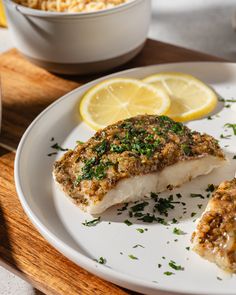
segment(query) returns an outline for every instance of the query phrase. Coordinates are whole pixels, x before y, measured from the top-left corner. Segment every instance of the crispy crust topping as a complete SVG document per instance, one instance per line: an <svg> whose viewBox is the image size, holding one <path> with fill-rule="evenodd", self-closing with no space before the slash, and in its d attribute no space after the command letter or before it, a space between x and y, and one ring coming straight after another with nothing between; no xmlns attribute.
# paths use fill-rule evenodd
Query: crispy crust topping
<svg viewBox="0 0 236 295"><path fill-rule="evenodd" d="M222 268L228 271L236 272L236 178L231 181L226 181L221 184L220 185L213 195L208 205L207 210L203 215L199 223L198 223L196 231L193 233L192 240L195 244L194 250L201 255L212 261L214 261Z"/></svg>
<svg viewBox="0 0 236 295"><path fill-rule="evenodd" d="M74 151L69 151L58 161L54 164L54 174L57 182L62 185L65 192L79 203L86 203L85 195L89 196L94 202L98 201L121 180L133 176L146 174L159 171L180 161L189 160L211 155L224 159L224 155L217 142L214 138L206 134L201 135L200 133L192 131L181 123L176 122L165 116L143 115L118 122L99 131L89 140L85 143L77 146Z"/></svg>

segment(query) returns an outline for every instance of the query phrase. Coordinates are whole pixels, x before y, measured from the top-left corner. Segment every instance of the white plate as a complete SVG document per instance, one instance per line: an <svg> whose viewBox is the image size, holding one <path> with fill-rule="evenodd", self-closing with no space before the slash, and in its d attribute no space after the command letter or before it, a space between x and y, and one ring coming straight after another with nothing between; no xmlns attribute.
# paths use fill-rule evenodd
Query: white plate
<svg viewBox="0 0 236 295"><path fill-rule="evenodd" d="M105 77L77 89L59 99L38 116L24 134L18 149L15 164L15 178L18 195L26 213L40 232L53 246L70 259L87 270L105 279L124 287L148 294L158 294L157 290L196 294L235 294L236 276L229 278L220 272L216 266L204 260L191 251L185 250L190 244L190 238L194 228L193 220L200 216L206 205L207 199L190 198L190 193L201 193L206 195L205 189L209 183L216 184L226 179L232 179L236 169L236 160L232 159L236 152L236 138L230 128L225 132L223 127L225 123L236 123L236 112L229 108L223 108L223 103L219 103L217 113L213 115L213 120L204 119L195 121L188 124L191 128L209 133L219 140L230 161L226 167L216 170L208 176L200 177L172 192L174 195L179 192L183 195L182 202L186 202L187 213L183 214L183 205L176 205L176 209L171 211L168 221L183 216L178 225L172 223L168 226L144 223L128 217L127 211L117 216L117 207L111 209L101 216L102 222L94 227L85 227L82 223L93 218L81 211L75 206L56 188L51 174L53 162L63 153L48 158L47 154L53 151L50 146L57 141L62 147L73 148L77 140L86 141L93 133L79 118L77 112L77 105L82 94L90 87ZM141 78L160 71L178 71L192 74L213 86L219 95L226 99L232 98L236 92L236 65L228 63L178 63L133 69L115 74L108 77L128 77ZM185 271L175 271L168 266L170 259L184 267ZM180 228L188 234L178 236L173 233L174 226ZM104 265L94 262L100 257L105 257L108 262ZM232 135L231 139L219 139L222 133ZM133 222L132 226L127 226L123 221L127 218ZM144 233L139 233L136 228L148 228ZM163 275L167 271L172 271L176 274L171 276ZM129 259L130 254L137 256L138 260ZM145 247L132 248L138 243ZM202 210L198 208L197 204L203 204ZM196 212L197 216L191 217L191 212ZM55 141L50 141L53 136ZM162 196L171 195L167 193ZM222 280L217 279L218 275ZM159 263L162 267L158 268Z"/></svg>

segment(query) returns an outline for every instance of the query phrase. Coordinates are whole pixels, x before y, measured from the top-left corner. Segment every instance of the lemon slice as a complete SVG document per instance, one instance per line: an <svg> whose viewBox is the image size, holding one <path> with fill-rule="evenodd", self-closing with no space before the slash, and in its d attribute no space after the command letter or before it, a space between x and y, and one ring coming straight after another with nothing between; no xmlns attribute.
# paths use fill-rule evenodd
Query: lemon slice
<svg viewBox="0 0 236 295"><path fill-rule="evenodd" d="M135 79L121 78L114 78L102 82L91 88L84 96L80 104L80 113L84 121L91 127L97 130L117 121L141 114L155 114L160 115L166 113L166 112L170 106L170 100L167 93L151 85Z"/></svg>
<svg viewBox="0 0 236 295"><path fill-rule="evenodd" d="M192 76L187 74L174 72L163 72L147 77L143 81L152 85L167 92L171 99L171 105L166 115L177 121L186 121L200 118L208 114L213 111L217 104L217 96L215 92L209 87L205 84L199 80Z"/></svg>

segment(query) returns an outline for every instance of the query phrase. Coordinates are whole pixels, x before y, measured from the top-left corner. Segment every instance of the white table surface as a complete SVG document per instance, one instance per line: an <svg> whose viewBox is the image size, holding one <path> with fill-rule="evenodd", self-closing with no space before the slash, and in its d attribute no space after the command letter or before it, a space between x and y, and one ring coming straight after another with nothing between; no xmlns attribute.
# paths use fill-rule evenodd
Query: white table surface
<svg viewBox="0 0 236 295"><path fill-rule="evenodd" d="M155 39L208 53L214 55L219 56L236 62L236 34L233 29L231 23L232 16L236 8L236 0L152 0L153 4L153 12L152 21L149 33L149 37ZM15 275L0 267L0 295L35 295L40 293ZM0 28L0 53L14 46L13 45L7 29Z"/></svg>

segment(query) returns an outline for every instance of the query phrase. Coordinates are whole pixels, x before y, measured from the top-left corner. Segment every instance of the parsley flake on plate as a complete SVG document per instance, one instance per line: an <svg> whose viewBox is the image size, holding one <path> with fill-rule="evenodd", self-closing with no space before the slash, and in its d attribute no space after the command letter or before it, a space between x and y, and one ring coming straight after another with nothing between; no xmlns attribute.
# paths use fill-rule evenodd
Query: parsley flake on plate
<svg viewBox="0 0 236 295"><path fill-rule="evenodd" d="M130 222L128 219L123 222L128 226L130 226L134 223Z"/></svg>
<svg viewBox="0 0 236 295"><path fill-rule="evenodd" d="M173 230L173 233L177 235L184 235L187 234L180 229L175 227Z"/></svg>
<svg viewBox="0 0 236 295"><path fill-rule="evenodd" d="M169 263L169 266L174 269L178 271L180 270L181 271L185 270L183 269L185 268L180 265L177 265L175 261L171 260Z"/></svg>
<svg viewBox="0 0 236 295"><path fill-rule="evenodd" d="M140 233L144 233L144 229L140 228L135 229Z"/></svg>
<svg viewBox="0 0 236 295"><path fill-rule="evenodd" d="M95 219L89 221L85 220L86 221L82 223L83 225L89 227L96 226L100 221L101 217L99 217Z"/></svg>
<svg viewBox="0 0 236 295"><path fill-rule="evenodd" d="M169 271L167 271L162 274L169 276L174 275L174 273Z"/></svg>
<svg viewBox="0 0 236 295"><path fill-rule="evenodd" d="M139 259L135 256L131 254L127 256L129 257L129 258L133 260L137 260Z"/></svg>

